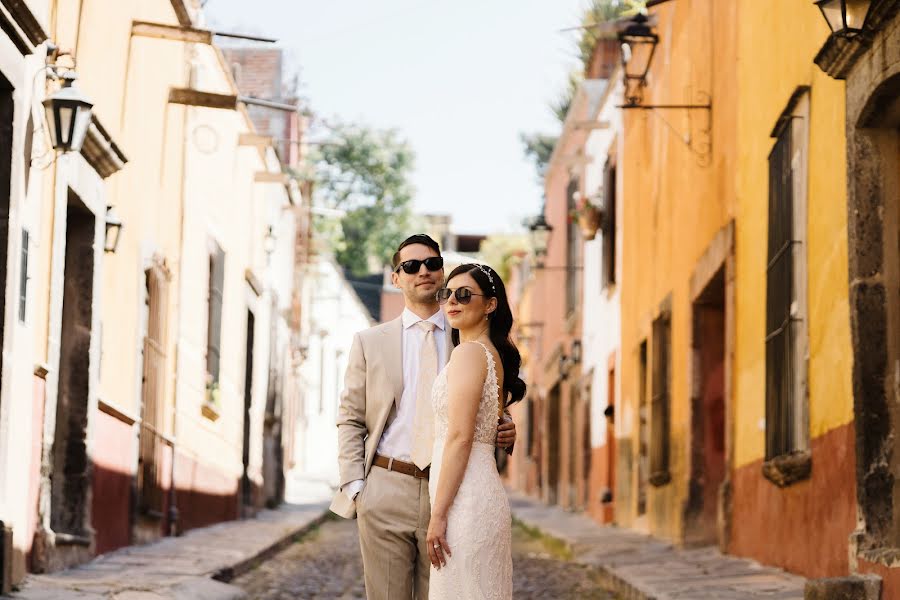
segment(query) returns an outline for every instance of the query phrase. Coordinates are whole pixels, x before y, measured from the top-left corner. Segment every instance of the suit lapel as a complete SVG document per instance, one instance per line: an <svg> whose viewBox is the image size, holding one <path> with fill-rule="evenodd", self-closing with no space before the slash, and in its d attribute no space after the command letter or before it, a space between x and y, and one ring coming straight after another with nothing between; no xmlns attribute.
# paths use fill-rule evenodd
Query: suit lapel
<svg viewBox="0 0 900 600"><path fill-rule="evenodd" d="M394 394L393 402L399 402L402 394L403 388L402 351L402 334L403 330L402 321L402 316L390 322L387 327L383 330L386 338L386 349L384 358L389 379L392 385Z"/></svg>

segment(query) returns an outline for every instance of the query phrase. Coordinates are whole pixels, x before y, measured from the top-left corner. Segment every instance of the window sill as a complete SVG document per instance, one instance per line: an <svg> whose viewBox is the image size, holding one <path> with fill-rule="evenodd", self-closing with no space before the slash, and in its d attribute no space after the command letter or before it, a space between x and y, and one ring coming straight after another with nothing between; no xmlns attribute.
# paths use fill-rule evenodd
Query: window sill
<svg viewBox="0 0 900 600"><path fill-rule="evenodd" d="M219 410L216 406L209 402L205 402L201 407L201 411L202 415L212 421L216 421L220 416Z"/></svg>
<svg viewBox="0 0 900 600"><path fill-rule="evenodd" d="M762 466L762 475L780 488L784 488L809 478L811 473L811 452L807 450L775 457L764 462Z"/></svg>
<svg viewBox="0 0 900 600"><path fill-rule="evenodd" d="M83 535L64 533L55 533L55 546L78 546L89 547L91 544L91 538L87 535Z"/></svg>

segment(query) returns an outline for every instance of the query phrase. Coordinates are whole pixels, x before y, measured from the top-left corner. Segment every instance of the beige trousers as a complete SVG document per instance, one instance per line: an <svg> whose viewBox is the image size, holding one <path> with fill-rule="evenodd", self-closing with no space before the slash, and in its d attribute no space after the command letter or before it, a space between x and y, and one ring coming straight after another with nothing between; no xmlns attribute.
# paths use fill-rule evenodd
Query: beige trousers
<svg viewBox="0 0 900 600"><path fill-rule="evenodd" d="M363 490L356 500L359 535L363 561L366 592L368 600L428 600L430 565L425 543L430 516L430 499L427 481L372 465Z"/></svg>

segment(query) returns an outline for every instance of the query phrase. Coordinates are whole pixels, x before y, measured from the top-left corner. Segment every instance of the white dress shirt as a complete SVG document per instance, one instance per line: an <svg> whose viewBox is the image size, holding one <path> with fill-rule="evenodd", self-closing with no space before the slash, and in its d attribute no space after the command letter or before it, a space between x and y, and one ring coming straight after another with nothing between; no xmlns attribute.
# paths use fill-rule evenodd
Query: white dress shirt
<svg viewBox="0 0 900 600"><path fill-rule="evenodd" d="M382 434L377 450L379 455L410 463L411 459L416 402L415 398L422 345L426 334L421 328L416 326L422 319L407 308L402 312L402 355L403 391L396 407L396 417ZM435 324L434 335L438 353L438 373L446 365L448 358L447 344L448 326L443 312L439 310L427 320ZM344 491L351 500L363 489L363 480L355 480L344 486Z"/></svg>

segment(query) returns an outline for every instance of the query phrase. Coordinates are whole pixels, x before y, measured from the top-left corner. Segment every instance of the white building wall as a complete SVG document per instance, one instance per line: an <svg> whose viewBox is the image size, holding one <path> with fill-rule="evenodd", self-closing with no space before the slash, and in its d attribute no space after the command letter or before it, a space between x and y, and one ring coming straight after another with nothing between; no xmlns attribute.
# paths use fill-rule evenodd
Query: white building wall
<svg viewBox="0 0 900 600"><path fill-rule="evenodd" d="M605 288L602 281L602 260L603 232L599 230L594 240L585 242L584 248L583 323L582 327L583 371L591 374L591 413L592 417L591 438L592 448L606 445L607 429L604 425L604 411L609 404L608 375L611 357L615 365L616 378L614 383L615 395L619 395L620 352L619 347L621 322L620 317L618 276L621 272L621 253L617 247L616 260L617 283ZM600 125L588 136L585 151L590 160L583 173L584 193L596 203L600 203L605 192L603 188L604 170L608 156L615 150L614 144L621 143L621 111L615 107L621 103L621 87L617 78L612 80L612 88L608 89L596 115L590 117ZM620 204L621 194L617 194L617 231L621 229L622 210Z"/></svg>
<svg viewBox="0 0 900 600"><path fill-rule="evenodd" d="M336 487L339 483L337 430L336 426L337 414L350 349L355 334L375 324L368 312L332 258L323 255L311 264L304 280L303 293L304 317L302 327L306 341L306 358L300 368L304 398L296 426L295 455L295 466L288 480L287 496L289 500L304 496L303 487L323 486Z"/></svg>

